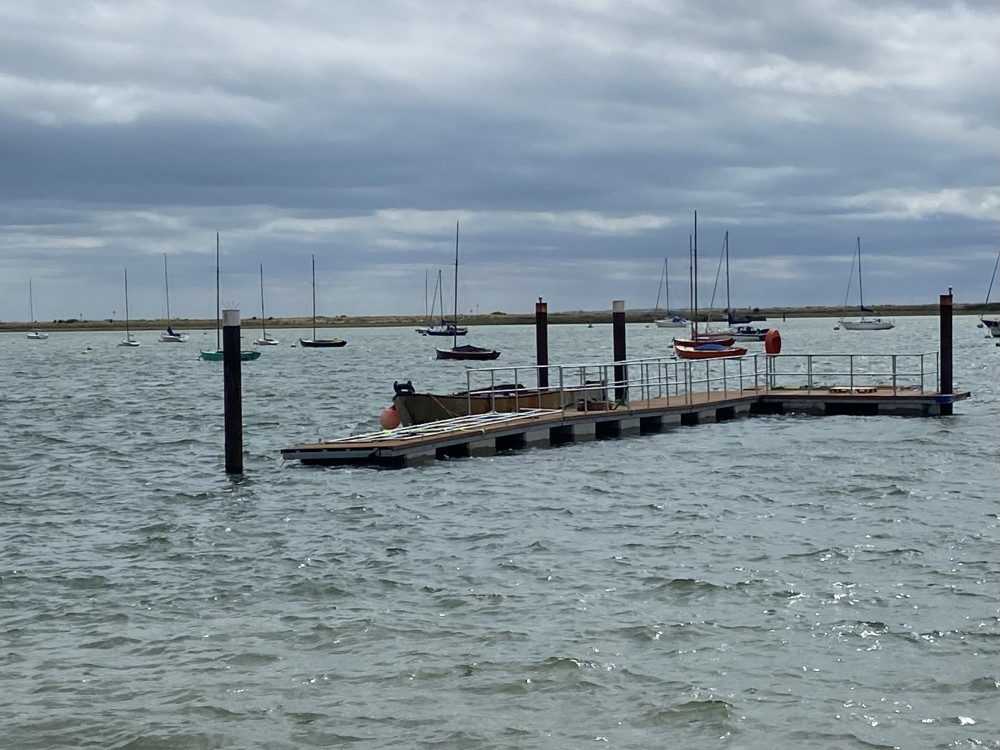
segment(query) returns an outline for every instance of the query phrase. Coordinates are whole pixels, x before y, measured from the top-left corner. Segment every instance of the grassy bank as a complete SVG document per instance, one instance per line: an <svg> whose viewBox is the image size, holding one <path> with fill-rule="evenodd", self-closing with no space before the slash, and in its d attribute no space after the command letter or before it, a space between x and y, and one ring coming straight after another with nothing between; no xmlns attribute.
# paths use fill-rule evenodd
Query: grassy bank
<svg viewBox="0 0 1000 750"><path fill-rule="evenodd" d="M407 316L346 316L317 318L317 327L327 329L332 328L422 326L428 322L423 315ZM843 311L841 307L761 308L753 313L755 318L765 319L772 324L783 319L819 317L839 317ZM103 320L68 320L39 322L34 326L47 331L68 330L124 330L123 321ZM535 317L533 313L501 313L462 316L461 324L471 326L535 324ZM611 323L612 317L611 310L596 311L548 312L548 323L555 325L564 324ZM919 315L938 315L938 304L906 306L880 306L878 312L880 316L892 318ZM311 318L267 318L267 329L300 328L311 328ZM217 322L213 319L175 319L172 326L179 331L214 329ZM987 312L1000 314L1000 304L983 305L955 304L954 315L978 315ZM630 323L649 323L657 317L652 310L626 310L626 321ZM131 330L162 330L166 324L165 320L130 320ZM22 321L0 321L0 331L27 331L32 325ZM260 320L255 316L242 319L242 326L247 329L260 328Z"/></svg>

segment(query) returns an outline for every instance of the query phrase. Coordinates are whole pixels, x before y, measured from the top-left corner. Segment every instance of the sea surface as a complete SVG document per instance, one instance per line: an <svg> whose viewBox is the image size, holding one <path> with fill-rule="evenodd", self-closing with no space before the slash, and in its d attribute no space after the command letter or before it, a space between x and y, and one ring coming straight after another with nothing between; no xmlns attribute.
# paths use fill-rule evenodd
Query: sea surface
<svg viewBox="0 0 1000 750"><path fill-rule="evenodd" d="M663 434L452 461L414 469L310 468L280 459L282 447L374 430L398 379L424 390L448 392L465 388L464 363L435 361L433 340L406 328L336 329L347 347L322 351L291 346L301 331L272 330L282 343L243 367L245 476L224 474L222 365L197 360L199 346L214 347L214 332L193 332L189 344L157 344L153 332L139 332L137 349L117 348L122 332L53 333L45 342L0 336L0 747L160 749L207 748L688 748L1000 748L1000 350L968 316L955 318L955 388L973 392L948 418L767 416L680 429ZM773 320L789 353L921 353L939 349L937 318L902 318L887 332L834 331L834 319ZM550 363L610 362L611 325L549 327ZM473 328L467 342L502 349L497 365L533 365L534 326ZM670 330L628 325L629 357L667 355Z"/></svg>

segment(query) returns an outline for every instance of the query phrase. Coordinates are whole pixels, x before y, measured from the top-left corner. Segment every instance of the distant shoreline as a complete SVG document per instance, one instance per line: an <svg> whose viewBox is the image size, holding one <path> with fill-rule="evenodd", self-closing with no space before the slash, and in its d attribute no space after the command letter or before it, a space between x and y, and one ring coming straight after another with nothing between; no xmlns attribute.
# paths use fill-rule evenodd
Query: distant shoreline
<svg viewBox="0 0 1000 750"><path fill-rule="evenodd" d="M415 327L428 325L426 315L404 316L353 316L317 317L316 328ZM71 320L39 321L33 324L21 321L0 321L0 331L27 331L33 328L49 331L107 331L124 330L124 321L107 319L95 320ZM734 311L741 315L748 315L771 324L789 318L841 317L844 313L842 307L800 307L796 308L759 308L752 310L745 309ZM491 313L493 314L461 316L461 324L469 326L512 325L535 324L535 313ZM594 311L548 312L547 317L549 325L600 323L612 323L611 310ZM878 315L885 318L915 316L938 315L938 304L905 306L883 306L878 308ZM307 317L292 318L267 318L267 328L275 330L292 328L303 329L312 327L312 319ZM1000 304L954 304L953 315L975 315L1000 312ZM171 324L175 330L210 330L215 328L215 319L174 319ZM664 313L648 309L626 310L626 323L650 323ZM130 320L130 330L163 330L167 323L163 319ZM261 328L259 316L241 319L241 327L248 329ZM857 316L857 311L849 311L847 316ZM699 319L703 321L707 318L700 314Z"/></svg>

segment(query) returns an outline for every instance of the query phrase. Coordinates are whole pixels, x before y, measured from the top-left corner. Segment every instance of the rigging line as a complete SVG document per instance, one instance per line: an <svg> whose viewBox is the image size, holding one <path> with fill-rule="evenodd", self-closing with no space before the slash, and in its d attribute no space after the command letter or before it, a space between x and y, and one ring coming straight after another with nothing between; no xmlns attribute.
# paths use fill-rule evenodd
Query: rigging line
<svg viewBox="0 0 1000 750"><path fill-rule="evenodd" d="M716 275L711 299L709 309L707 314L706 321L711 320L711 315L714 309L714 302L717 289L718 289L719 281L724 260L726 258L728 246L728 230L724 236L723 245L720 255L720 259Z"/></svg>
<svg viewBox="0 0 1000 750"><path fill-rule="evenodd" d="M852 264L849 276L848 284L843 307L846 313L848 302L853 281L855 264L857 259L857 250L852 257Z"/></svg>
<svg viewBox="0 0 1000 750"><path fill-rule="evenodd" d="M658 291L654 308L654 312L659 311L659 304L661 293L663 289L666 271L666 259L664 259L664 267L661 272L660 283L659 281Z"/></svg>
<svg viewBox="0 0 1000 750"><path fill-rule="evenodd" d="M993 285L996 278L998 267L1000 267L1000 253L998 253L997 261L996 261L991 280L986 297L985 303L988 304Z"/></svg>

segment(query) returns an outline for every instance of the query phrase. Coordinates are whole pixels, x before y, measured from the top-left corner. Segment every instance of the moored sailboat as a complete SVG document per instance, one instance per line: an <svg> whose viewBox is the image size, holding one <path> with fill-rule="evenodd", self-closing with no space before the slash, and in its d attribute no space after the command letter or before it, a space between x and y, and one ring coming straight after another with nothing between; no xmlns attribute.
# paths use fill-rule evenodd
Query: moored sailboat
<svg viewBox="0 0 1000 750"><path fill-rule="evenodd" d="M163 343L184 343L188 341L188 335L186 334L173 331L170 311L169 290L169 279L167 265L167 256L164 252L164 271L165 289L166 311L167 323L166 330L158 337L158 342Z"/></svg>
<svg viewBox="0 0 1000 750"><path fill-rule="evenodd" d="M300 345L307 348L336 348L345 346L347 342L341 338L323 339L317 338L316 333L316 303L315 280L315 257L313 254L312 259L312 338L307 339L299 338Z"/></svg>
<svg viewBox="0 0 1000 750"><path fill-rule="evenodd" d="M449 349L436 349L437 359L458 360L496 360L500 355L500 351L467 344L459 346L457 342L458 333L456 329L452 332L453 338L453 346ZM457 329L458 319L458 263L459 241L459 223L456 222L455 258L454 271L454 317L453 324Z"/></svg>
<svg viewBox="0 0 1000 750"><path fill-rule="evenodd" d="M734 316L731 305L730 283L729 246L729 232L727 231L724 238L725 265L726 279L726 308L727 320L729 327L727 331L736 341L764 341L770 329L766 328L759 328L752 325L750 319L745 316Z"/></svg>
<svg viewBox="0 0 1000 750"><path fill-rule="evenodd" d="M434 296L429 312L427 314L428 324L415 330L422 335L437 336L465 336L468 332L468 327L458 326L453 320L449 320L444 317L443 306L443 286L441 280L441 271L439 270ZM433 323L435 305L437 305L441 316L437 323Z"/></svg>
<svg viewBox="0 0 1000 750"><path fill-rule="evenodd" d="M859 304L860 319L847 319L847 299L850 294L851 282L853 278L853 261L852 265L852 273L849 279L847 294L845 298L844 313L839 322L840 327L846 330L888 330L894 328L894 323L879 317L868 318L864 313L875 313L875 311L864 306L863 296L861 254L860 236L858 237L855 255L858 270Z"/></svg>
<svg viewBox="0 0 1000 750"><path fill-rule="evenodd" d="M128 284L127 267L124 270L124 285L125 307L125 338L117 346L137 348L141 343L133 338L130 332L129 301L128 292Z"/></svg>
<svg viewBox="0 0 1000 750"><path fill-rule="evenodd" d="M691 257L690 274L692 318L690 339L675 338L672 342L676 356L685 359L705 359L742 356L748 352L746 348L731 346L736 340L726 332L698 332L698 306L697 229L697 211L694 215L694 229L693 242L690 247Z"/></svg>
<svg viewBox="0 0 1000 750"><path fill-rule="evenodd" d="M26 338L30 340L45 340L49 338L49 334L38 330L35 326L35 320L33 308L33 299L32 282L29 277L29 308L30 318L33 329L26 334Z"/></svg>
<svg viewBox="0 0 1000 750"><path fill-rule="evenodd" d="M224 350L221 343L221 310L220 287L220 249L219 236L217 232L216 241L216 331L217 345L215 350L201 350L200 359L207 361L224 361ZM260 357L260 352L255 350L241 350L239 358L243 361L251 361Z"/></svg>
<svg viewBox="0 0 1000 750"><path fill-rule="evenodd" d="M254 345L261 346L274 346L278 344L278 340L268 336L266 329L266 318L264 304L264 292L262 262L260 265L260 281L261 303L261 320L262 332L261 337L254 340Z"/></svg>
<svg viewBox="0 0 1000 750"><path fill-rule="evenodd" d="M668 268L668 259L664 257L664 265L657 297L654 309L654 322L657 327L662 328L687 328L691 323L684 316L677 312L671 310L670 305L669 279ZM658 317L660 292L665 290L665 300L666 310L663 317Z"/></svg>
<svg viewBox="0 0 1000 750"><path fill-rule="evenodd" d="M986 327L990 337L1000 338L1000 316L995 315L989 316L984 313L980 318L980 325ZM998 267L1000 267L1000 251L998 255L988 289L984 305L988 308L993 285L997 276Z"/></svg>

